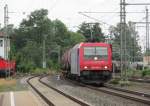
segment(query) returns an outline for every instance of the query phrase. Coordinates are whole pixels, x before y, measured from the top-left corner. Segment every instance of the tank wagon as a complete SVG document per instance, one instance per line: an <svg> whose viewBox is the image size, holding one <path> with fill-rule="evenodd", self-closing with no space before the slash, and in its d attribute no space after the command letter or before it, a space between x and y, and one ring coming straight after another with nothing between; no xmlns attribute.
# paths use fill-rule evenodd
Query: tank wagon
<svg viewBox="0 0 150 106"><path fill-rule="evenodd" d="M10 61L6 60L1 57L0 58L0 74L3 75L8 75L10 71L10 75L14 75L15 73L16 68L16 64L15 61Z"/></svg>
<svg viewBox="0 0 150 106"><path fill-rule="evenodd" d="M79 43L81 44L77 44L72 48L65 52L63 56L62 57L62 67L64 74L68 77L77 79L84 82L91 83L104 83L111 79L112 73L112 47L110 44L102 43Z"/></svg>

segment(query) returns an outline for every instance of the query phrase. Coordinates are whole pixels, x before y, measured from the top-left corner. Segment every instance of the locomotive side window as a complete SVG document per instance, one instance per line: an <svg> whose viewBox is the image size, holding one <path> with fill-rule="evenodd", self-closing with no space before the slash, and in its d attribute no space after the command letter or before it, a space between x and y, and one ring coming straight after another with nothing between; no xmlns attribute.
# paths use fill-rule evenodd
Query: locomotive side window
<svg viewBox="0 0 150 106"><path fill-rule="evenodd" d="M3 47L3 40L0 40L0 47Z"/></svg>
<svg viewBox="0 0 150 106"><path fill-rule="evenodd" d="M84 47L84 58L87 59L94 59L95 57L99 60L107 60L108 54L108 52L107 47Z"/></svg>

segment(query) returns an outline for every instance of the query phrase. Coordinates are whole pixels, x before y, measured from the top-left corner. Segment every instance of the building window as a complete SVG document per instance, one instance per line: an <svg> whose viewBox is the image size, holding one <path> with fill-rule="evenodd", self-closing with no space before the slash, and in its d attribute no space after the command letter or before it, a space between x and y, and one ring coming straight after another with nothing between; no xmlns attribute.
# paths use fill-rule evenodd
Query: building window
<svg viewBox="0 0 150 106"><path fill-rule="evenodd" d="M3 40L0 40L0 47L3 47Z"/></svg>

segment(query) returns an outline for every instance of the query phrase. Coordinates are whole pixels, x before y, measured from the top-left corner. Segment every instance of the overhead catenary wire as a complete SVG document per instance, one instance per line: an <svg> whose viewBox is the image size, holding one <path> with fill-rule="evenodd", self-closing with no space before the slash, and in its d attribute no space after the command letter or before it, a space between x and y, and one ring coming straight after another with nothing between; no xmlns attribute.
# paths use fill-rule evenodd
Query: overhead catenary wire
<svg viewBox="0 0 150 106"><path fill-rule="evenodd" d="M150 3L120 3L120 5L150 5Z"/></svg>
<svg viewBox="0 0 150 106"><path fill-rule="evenodd" d="M99 13L102 14L100 13L108 14L113 13L111 14L118 13L119 15L120 12L115 11L117 12L107 11L95 12L97 11L94 12L84 11L79 13L97 13L95 14ZM138 11L139 12L125 12L128 13L144 13L146 12L142 12Z"/></svg>
<svg viewBox="0 0 150 106"><path fill-rule="evenodd" d="M100 22L100 24L104 24L109 26L113 26L112 25L102 21L98 19L91 16L85 14L81 12L77 12L80 14L84 16L94 20L98 22Z"/></svg>

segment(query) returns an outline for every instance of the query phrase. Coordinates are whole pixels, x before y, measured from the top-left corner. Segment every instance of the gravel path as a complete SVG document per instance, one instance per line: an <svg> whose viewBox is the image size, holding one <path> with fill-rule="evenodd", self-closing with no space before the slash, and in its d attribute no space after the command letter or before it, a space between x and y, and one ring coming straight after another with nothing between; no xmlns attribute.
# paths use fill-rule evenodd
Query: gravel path
<svg viewBox="0 0 150 106"><path fill-rule="evenodd" d="M91 106L147 106L149 105L145 105L141 103L136 102L122 98L114 96L100 92L92 90L88 88L72 84L71 83L67 81L62 79L58 80L57 81L56 76L50 76L46 78L41 79L45 82L46 82L60 90L77 98L79 98L91 104L93 105Z"/></svg>

